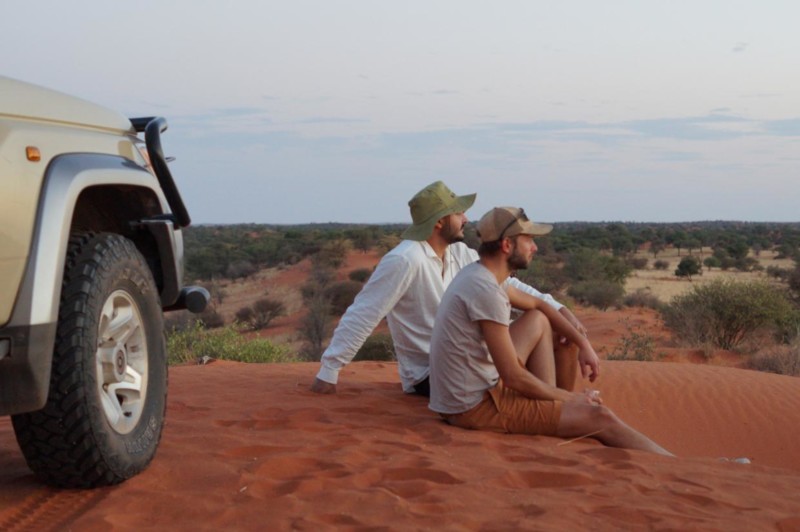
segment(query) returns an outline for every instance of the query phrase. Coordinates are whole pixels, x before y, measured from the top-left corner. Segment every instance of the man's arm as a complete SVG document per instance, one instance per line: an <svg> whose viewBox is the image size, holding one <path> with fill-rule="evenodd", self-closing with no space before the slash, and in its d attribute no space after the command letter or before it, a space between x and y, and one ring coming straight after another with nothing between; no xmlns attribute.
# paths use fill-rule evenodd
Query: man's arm
<svg viewBox="0 0 800 532"><path fill-rule="evenodd" d="M412 282L413 272L405 258L399 255L386 255L381 261L369 280L340 320L329 346L322 355L320 369L310 390L319 393L335 393L339 371L352 360L367 338L381 320L389 313L406 291Z"/></svg>
<svg viewBox="0 0 800 532"><path fill-rule="evenodd" d="M593 383L599 374L599 358L587 338L576 329L560 311L556 311L552 306L539 299L519 290L512 286L507 286L506 291L512 306L522 310L539 310L548 318L553 329L558 333L577 345L579 349L578 359L581 372L584 378L588 378Z"/></svg>

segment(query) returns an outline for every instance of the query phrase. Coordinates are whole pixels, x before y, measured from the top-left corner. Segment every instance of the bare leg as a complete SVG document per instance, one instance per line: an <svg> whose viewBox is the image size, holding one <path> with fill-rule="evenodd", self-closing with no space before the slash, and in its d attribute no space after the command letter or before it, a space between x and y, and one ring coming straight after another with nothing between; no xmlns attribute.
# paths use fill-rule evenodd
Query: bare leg
<svg viewBox="0 0 800 532"><path fill-rule="evenodd" d="M574 391L578 372L578 347L574 344L570 343L566 345L558 343L558 336L557 332L554 336L555 347L554 352L556 379L556 386L567 391Z"/></svg>
<svg viewBox="0 0 800 532"><path fill-rule="evenodd" d="M556 386L556 366L553 351L553 333L548 319L544 314L536 310L526 311L526 312L511 324L510 333L519 359L529 372L550 385Z"/></svg>
<svg viewBox="0 0 800 532"><path fill-rule="evenodd" d="M600 441L607 446L646 451L669 456L674 456L666 450L622 421L607 407L578 402L564 402L562 406L562 410L557 431L558 436L564 438L574 438L587 435Z"/></svg>

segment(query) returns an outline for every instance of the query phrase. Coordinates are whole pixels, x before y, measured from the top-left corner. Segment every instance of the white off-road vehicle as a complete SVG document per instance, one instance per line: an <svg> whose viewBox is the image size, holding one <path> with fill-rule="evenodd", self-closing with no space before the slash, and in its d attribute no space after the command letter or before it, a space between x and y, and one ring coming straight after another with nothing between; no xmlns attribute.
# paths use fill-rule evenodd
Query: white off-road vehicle
<svg viewBox="0 0 800 532"><path fill-rule="evenodd" d="M167 124L163 118L127 118L103 107L43 88L0 76L0 280L0 415L11 415L16 437L30 468L47 483L67 487L92 487L118 483L142 471L152 460L161 436L166 404L167 368L162 310L185 309L200 313L209 300L203 288L183 286L183 243L181 229L191 221L169 171L159 139Z"/></svg>

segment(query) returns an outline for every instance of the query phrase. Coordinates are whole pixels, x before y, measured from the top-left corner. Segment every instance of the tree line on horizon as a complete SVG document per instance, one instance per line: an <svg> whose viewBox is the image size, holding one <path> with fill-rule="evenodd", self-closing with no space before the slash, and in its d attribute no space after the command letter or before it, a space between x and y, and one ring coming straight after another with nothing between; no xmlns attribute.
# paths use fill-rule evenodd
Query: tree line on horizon
<svg viewBox="0 0 800 532"><path fill-rule="evenodd" d="M612 256L625 258L646 247L656 261L659 253L670 247L690 255L701 248L712 248L721 264L711 263L707 267L743 267L744 263L724 262L726 257L736 261L745 258L751 249L757 256L761 251L776 251L779 257L794 258L800 254L800 223L734 222L711 221L689 223L579 222L555 223L552 234L537 240L540 258L555 255L563 258L582 249L592 249ZM387 251L398 242L406 224L386 224L380 225L327 223L323 224L283 225L261 224L199 225L184 229L187 278L207 281L213 278L244 278L261 269L285 264L290 265L319 252L327 242L348 240L355 249L366 251L376 247ZM474 223L470 223L465 231L467 244L476 249L478 242Z"/></svg>
<svg viewBox="0 0 800 532"><path fill-rule="evenodd" d="M800 375L800 223L718 222L646 224L642 223L557 223L549 236L537 239L538 258L517 275L524 281L563 300L606 309L615 306L646 306L657 310L668 327L689 344L734 350L758 331L769 331L777 345L793 345L788 354L782 350L779 363L771 359L760 364L783 367L780 372ZM351 271L349 281L335 281L335 272L350 250L387 252L399 243L406 224L318 224L286 225L238 224L192 226L184 234L188 277L206 283L214 295L221 280L243 279L265 268L294 264L308 257L312 263L311 277L301 288L306 313L299 333L306 343L299 355L304 360L318 360L330 333L333 320L346 310L372 271ZM745 270L765 269L750 255L772 250L780 258L794 259L795 268L766 267L774 283L723 281L694 287L690 293L665 304L649 293L625 294L624 283L634 269L668 269L670 263L657 257L667 249L676 249L681 259L673 274L690 277L710 268ZM266 296L250 307L239 309L236 323L226 327L264 328L285 310L281 302ZM644 360L652 358L652 337L630 330L620 338L625 348L614 356ZM391 340L379 335L365 344L363 358L391 358ZM223 327L225 321L212 309L201 318L206 327ZM465 243L476 249L478 240L474 222L465 228ZM783 283L789 290L775 289L775 283Z"/></svg>

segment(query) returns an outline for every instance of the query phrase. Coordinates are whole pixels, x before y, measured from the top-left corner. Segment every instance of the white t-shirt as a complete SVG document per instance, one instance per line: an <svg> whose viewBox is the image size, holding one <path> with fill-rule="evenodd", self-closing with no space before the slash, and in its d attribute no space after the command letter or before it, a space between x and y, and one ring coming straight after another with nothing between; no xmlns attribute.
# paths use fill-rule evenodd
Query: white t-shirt
<svg viewBox="0 0 800 532"><path fill-rule="evenodd" d="M511 305L506 292L492 273L481 264L476 262L464 268L451 283L443 297L436 316L431 342L430 363L430 410L445 414L456 414L464 412L477 405L482 400L485 391L496 385L499 375L483 338L479 321L488 320L508 326L510 322Z"/></svg>

